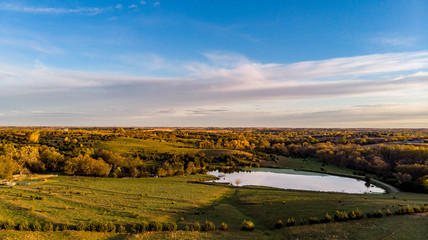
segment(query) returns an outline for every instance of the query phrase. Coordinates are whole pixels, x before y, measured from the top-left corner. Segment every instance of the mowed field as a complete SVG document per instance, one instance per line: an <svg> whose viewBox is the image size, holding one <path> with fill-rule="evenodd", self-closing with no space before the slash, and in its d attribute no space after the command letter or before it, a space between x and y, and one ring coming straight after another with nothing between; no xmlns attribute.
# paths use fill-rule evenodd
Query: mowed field
<svg viewBox="0 0 428 240"><path fill-rule="evenodd" d="M428 204L428 196L423 194L407 193L368 195L290 191L259 187L236 187L197 183L195 182L213 178L206 175L190 175L173 177L157 178L123 179L62 176L33 184L0 188L0 220L12 219L16 223L37 221L41 223L47 222L74 225L80 222L109 222L125 225L153 221L166 223L172 221L178 224L179 230L198 220L202 225L206 221L213 221L217 226L223 221L229 225L230 231L209 233L180 231L171 233L114 234L71 231L59 232L37 232L0 231L0 236L6 236L10 239L22 239L37 235L36 239L153 239L159 238L192 239L234 239L238 238L249 239L293 238L306 239L420 239L427 234L428 216L423 214L384 217L380 219L365 219L340 223L333 223L299 226L300 221L313 217L323 217L327 211L333 217L335 210L350 211L358 208L364 213L380 209L384 212L389 209L393 212L400 206ZM298 226L288 227L273 231L274 223L280 219L285 222L290 217L294 218ZM257 229L253 232L240 231L241 222L246 219L254 221Z"/></svg>

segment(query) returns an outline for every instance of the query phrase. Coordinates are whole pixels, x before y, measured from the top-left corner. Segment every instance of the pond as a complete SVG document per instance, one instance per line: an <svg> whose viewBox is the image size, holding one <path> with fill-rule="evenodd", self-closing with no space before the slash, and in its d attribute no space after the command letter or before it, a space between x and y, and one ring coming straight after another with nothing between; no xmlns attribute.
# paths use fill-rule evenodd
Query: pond
<svg viewBox="0 0 428 240"><path fill-rule="evenodd" d="M237 186L263 186L283 189L302 190L311 191L330 192L351 193L355 194L378 193L385 193L385 190L361 180L347 177L335 176L327 174L305 171L297 171L290 169L257 168L256 168L254 169L245 169L245 171L226 173L219 172L219 170L208 172L209 175L213 175L219 178L218 180L213 180L209 182L224 183L228 183Z"/></svg>

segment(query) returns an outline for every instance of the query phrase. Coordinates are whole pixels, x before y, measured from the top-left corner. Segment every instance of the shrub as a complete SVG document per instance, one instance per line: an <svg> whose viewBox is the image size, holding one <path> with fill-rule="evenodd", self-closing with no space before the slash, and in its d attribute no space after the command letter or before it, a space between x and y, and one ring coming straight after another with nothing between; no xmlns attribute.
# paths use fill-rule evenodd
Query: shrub
<svg viewBox="0 0 428 240"><path fill-rule="evenodd" d="M275 224L274 228L275 227L277 229L279 229L283 227L283 223L281 219L279 219Z"/></svg>
<svg viewBox="0 0 428 240"><path fill-rule="evenodd" d="M376 218L382 218L383 216L383 214L381 210L380 209L378 210L373 213L373 217Z"/></svg>
<svg viewBox="0 0 428 240"><path fill-rule="evenodd" d="M43 231L47 232L48 231L53 231L53 224L51 223L47 223L49 222L45 223L43 227Z"/></svg>
<svg viewBox="0 0 428 240"><path fill-rule="evenodd" d="M199 222L194 222L191 227L191 231L200 231L201 230L201 226L200 226Z"/></svg>
<svg viewBox="0 0 428 240"><path fill-rule="evenodd" d="M224 231L228 231L228 225L224 222L222 222L219 227L219 230Z"/></svg>
<svg viewBox="0 0 428 240"><path fill-rule="evenodd" d="M162 231L162 223L152 221L152 222L149 223L149 231Z"/></svg>
<svg viewBox="0 0 428 240"><path fill-rule="evenodd" d="M390 209L387 209L385 213L386 216L390 216L391 214L391 213Z"/></svg>
<svg viewBox="0 0 428 240"><path fill-rule="evenodd" d="M140 232L139 231L139 229L137 225L135 224L133 224L130 229L130 232L135 234L136 233Z"/></svg>
<svg viewBox="0 0 428 240"><path fill-rule="evenodd" d="M99 223L91 222L88 224L88 227L89 231L99 231L100 227L99 225L100 225Z"/></svg>
<svg viewBox="0 0 428 240"><path fill-rule="evenodd" d="M118 229L118 232L121 233L125 233L126 232L126 228L121 224Z"/></svg>
<svg viewBox="0 0 428 240"><path fill-rule="evenodd" d="M325 216L321 220L322 223L328 223L332 221L332 217L328 214L328 211Z"/></svg>
<svg viewBox="0 0 428 240"><path fill-rule="evenodd" d="M421 208L417 206L415 207L413 207L413 211L416 213L420 213L423 212Z"/></svg>
<svg viewBox="0 0 428 240"><path fill-rule="evenodd" d="M18 230L21 231L26 231L30 230L30 227L29 223L25 221L25 222L19 224L18 226Z"/></svg>
<svg viewBox="0 0 428 240"><path fill-rule="evenodd" d="M363 213L357 208L358 209L354 210L355 216L356 214L356 219L360 219L363 218Z"/></svg>
<svg viewBox="0 0 428 240"><path fill-rule="evenodd" d="M76 230L81 231L85 231L86 227L86 224L83 222L78 222L76 225Z"/></svg>
<svg viewBox="0 0 428 240"><path fill-rule="evenodd" d="M177 224L174 222L170 222L166 223L163 227L163 230L166 231L176 231L177 229Z"/></svg>
<svg viewBox="0 0 428 240"><path fill-rule="evenodd" d="M373 214L369 212L366 214L367 218L372 218L373 216Z"/></svg>
<svg viewBox="0 0 428 240"><path fill-rule="evenodd" d="M335 221L340 222L347 221L349 218L348 214L346 212L342 212L337 210L334 217Z"/></svg>
<svg viewBox="0 0 428 240"><path fill-rule="evenodd" d="M66 224L62 224L61 226L61 230L64 231L66 231L68 229L68 225Z"/></svg>
<svg viewBox="0 0 428 240"><path fill-rule="evenodd" d="M140 232L143 232L148 230L148 223L144 222L142 222L141 224L140 222L139 228Z"/></svg>
<svg viewBox="0 0 428 240"><path fill-rule="evenodd" d="M319 222L319 220L315 217L311 217L308 219L308 223L312 225L313 224L318 224Z"/></svg>
<svg viewBox="0 0 428 240"><path fill-rule="evenodd" d="M255 224L251 221L244 220L243 222L242 220L242 223L241 230L246 231L253 231L255 227Z"/></svg>
<svg viewBox="0 0 428 240"><path fill-rule="evenodd" d="M32 226L32 230L35 231L41 231L41 227L42 228L40 223L37 221L33 223Z"/></svg>
<svg viewBox="0 0 428 240"><path fill-rule="evenodd" d="M1 223L1 228L7 230L11 230L15 228L15 222L14 224L13 220L7 220Z"/></svg>
<svg viewBox="0 0 428 240"><path fill-rule="evenodd" d="M286 226L294 226L295 225L295 221L294 218L288 218L286 224Z"/></svg>
<svg viewBox="0 0 428 240"><path fill-rule="evenodd" d="M402 215L405 214L409 214L414 213L414 209L412 207L406 206L408 207L400 207L396 212L396 214Z"/></svg>
<svg viewBox="0 0 428 240"><path fill-rule="evenodd" d="M114 224L110 222L108 223L107 224L107 232L115 233L114 232L116 231L116 227L115 224Z"/></svg>
<svg viewBox="0 0 428 240"><path fill-rule="evenodd" d="M348 215L349 219L352 220L357 219L361 219L363 216L362 212L357 208L356 210L351 211Z"/></svg>
<svg viewBox="0 0 428 240"><path fill-rule="evenodd" d="M99 223L98 227L98 231L103 232L108 232L107 229L107 223Z"/></svg>
<svg viewBox="0 0 428 240"><path fill-rule="evenodd" d="M210 221L206 221L206 223L202 226L202 230L205 231L215 231L216 228L214 223Z"/></svg>
<svg viewBox="0 0 428 240"><path fill-rule="evenodd" d="M188 225L186 225L184 230L186 231L190 231L190 229Z"/></svg>
<svg viewBox="0 0 428 240"><path fill-rule="evenodd" d="M358 218L357 217L354 211L351 211L348 215L349 219L353 220L354 219Z"/></svg>

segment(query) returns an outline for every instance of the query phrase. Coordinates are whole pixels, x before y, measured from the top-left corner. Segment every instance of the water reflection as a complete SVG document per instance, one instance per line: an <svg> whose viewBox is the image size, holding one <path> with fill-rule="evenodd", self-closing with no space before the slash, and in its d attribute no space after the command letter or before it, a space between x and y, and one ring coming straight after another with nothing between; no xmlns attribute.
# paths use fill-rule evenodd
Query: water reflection
<svg viewBox="0 0 428 240"><path fill-rule="evenodd" d="M219 179L210 182L227 183L237 186L263 186L283 189L306 190L311 191L332 192L355 193L359 194L370 193L385 193L384 189L375 186L364 181L351 178L335 176L313 172L297 171L290 169L277 169L261 168L257 169L248 169L248 171L235 172L231 173L224 173L217 171L208 172L208 174L218 177Z"/></svg>

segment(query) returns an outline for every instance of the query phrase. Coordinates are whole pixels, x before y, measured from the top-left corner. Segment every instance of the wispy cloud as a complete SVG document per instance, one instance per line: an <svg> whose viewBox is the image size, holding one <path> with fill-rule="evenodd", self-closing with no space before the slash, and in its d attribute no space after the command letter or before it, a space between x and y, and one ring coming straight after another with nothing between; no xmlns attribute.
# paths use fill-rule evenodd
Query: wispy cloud
<svg viewBox="0 0 428 240"><path fill-rule="evenodd" d="M39 63L31 68L0 63L0 102L7 100L11 106L3 106L0 111L4 113L7 107L11 109L36 109L40 106L46 106L43 112L60 112L65 106L72 112L93 112L93 118L116 116L115 119L135 125L140 120L147 124L165 123L180 119L181 123L201 120L212 126L227 122L236 126L240 121L248 125L280 126L282 122L298 126L305 123L309 126L316 126L310 122L319 121L318 126L333 126L328 122L353 124L366 122L370 125L385 120L391 125L404 126L405 121L428 126L426 115L428 107L428 52L407 52L401 53L380 54L287 64L253 62L244 56L235 54L206 54L206 61L181 63L163 58L153 63L156 69L181 69L181 77L155 77L148 75L134 75L117 72L91 72L51 68ZM336 100L340 106L327 107L318 102L327 99ZM311 108L298 103L303 101L311 101ZM368 105L364 98L374 99ZM103 111L108 106L114 110ZM405 98L410 94L413 99ZM264 117L266 124L261 124Z"/></svg>
<svg viewBox="0 0 428 240"><path fill-rule="evenodd" d="M106 9L102 8L65 8L43 7L37 7L25 6L7 3L2 3L4 4L0 4L0 11L9 11L26 13L41 14L77 14L96 15L101 13Z"/></svg>
<svg viewBox="0 0 428 240"><path fill-rule="evenodd" d="M372 38L372 42L380 46L385 47L402 48L406 48L414 46L419 40L420 42L420 38L414 35L402 35L395 33L380 33L376 36Z"/></svg>
<svg viewBox="0 0 428 240"><path fill-rule="evenodd" d="M56 46L48 42L41 39L35 39L13 38L1 38L0 36L0 46L2 45L17 48L23 48L28 49L39 52L49 54L62 54L65 52L63 49Z"/></svg>

